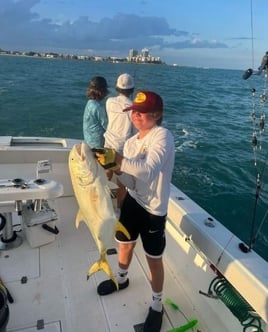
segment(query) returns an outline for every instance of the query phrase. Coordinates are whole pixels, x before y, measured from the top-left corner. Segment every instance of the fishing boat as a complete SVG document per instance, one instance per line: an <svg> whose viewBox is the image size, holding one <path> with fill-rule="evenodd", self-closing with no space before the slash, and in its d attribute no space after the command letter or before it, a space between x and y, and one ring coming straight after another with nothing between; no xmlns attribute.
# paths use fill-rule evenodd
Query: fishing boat
<svg viewBox="0 0 268 332"><path fill-rule="evenodd" d="M140 242L135 249L135 255L129 270L130 286L126 289L101 298L97 293L97 285L108 277L102 272L95 273L87 281L86 274L88 268L98 257L98 251L95 243L85 224L75 227L75 220L78 207L70 177L68 165L68 156L73 146L81 141L67 138L23 137L1 136L0 141L0 235L0 331L18 331L31 332L39 330L47 332L82 332L97 331L122 332L141 331L151 301L151 292L146 261ZM167 244L164 256L165 273L164 294L164 311L162 331L226 332L253 331L268 332L268 263L252 249L246 250L241 240L231 232L178 188L171 184L171 192L169 200L166 230ZM108 250L108 259L115 272L117 267L117 247L115 242L113 247Z"/></svg>

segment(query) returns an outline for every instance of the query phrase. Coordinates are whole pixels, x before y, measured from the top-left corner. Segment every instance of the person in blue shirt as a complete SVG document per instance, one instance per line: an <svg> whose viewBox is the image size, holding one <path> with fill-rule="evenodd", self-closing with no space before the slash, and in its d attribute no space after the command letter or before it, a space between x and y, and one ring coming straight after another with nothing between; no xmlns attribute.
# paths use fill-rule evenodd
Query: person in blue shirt
<svg viewBox="0 0 268 332"><path fill-rule="evenodd" d="M97 146L104 147L104 134L106 130L108 121L104 102L103 101L109 92L107 83L105 78L100 76L94 76L91 80L87 89L87 96L89 99L85 107L83 118L83 134L85 142L92 147Z"/></svg>

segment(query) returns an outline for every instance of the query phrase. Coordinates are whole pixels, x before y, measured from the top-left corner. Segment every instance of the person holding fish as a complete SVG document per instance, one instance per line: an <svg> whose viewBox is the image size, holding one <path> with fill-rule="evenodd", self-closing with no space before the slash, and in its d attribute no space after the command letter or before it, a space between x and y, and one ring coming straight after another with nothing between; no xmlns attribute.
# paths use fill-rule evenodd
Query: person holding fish
<svg viewBox="0 0 268 332"><path fill-rule="evenodd" d="M100 164L105 168L113 169L121 183L127 187L127 194L123 202L120 213L120 221L130 234L130 240L120 231L116 232L115 237L118 243L118 271L116 277L119 291L129 287L128 270L137 240L140 235L150 272L150 279L152 291L152 302L144 326L144 332L157 332L161 330L163 311L162 297L164 278L164 269L162 257L166 245L165 232L165 227L168 203L175 153L174 138L169 130L161 126L163 115L163 101L159 95L151 91L139 91L132 104L123 111L131 111L131 120L138 132L125 142L123 154L120 154L113 149L106 148L93 150ZM97 293L102 296L110 294L117 290L116 284L110 279L98 284Z"/></svg>
<svg viewBox="0 0 268 332"><path fill-rule="evenodd" d="M96 76L91 79L88 89L87 87L87 96L89 99L85 107L83 118L83 134L85 142L92 147L97 146L104 147L104 134L106 130L108 121L106 111L104 106L102 102L109 92L107 83L105 78L101 76Z"/></svg>

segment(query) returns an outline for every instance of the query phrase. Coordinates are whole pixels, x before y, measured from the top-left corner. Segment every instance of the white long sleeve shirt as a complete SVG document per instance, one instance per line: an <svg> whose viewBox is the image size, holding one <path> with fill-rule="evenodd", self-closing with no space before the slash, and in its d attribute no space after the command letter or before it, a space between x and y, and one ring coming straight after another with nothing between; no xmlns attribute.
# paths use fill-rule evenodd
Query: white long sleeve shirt
<svg viewBox="0 0 268 332"><path fill-rule="evenodd" d="M122 155L123 151L124 142L135 133L131 120L131 112L123 112L123 110L132 104L131 100L124 95L120 94L119 96L113 97L108 98L106 104L106 110L108 118L108 123L106 131L104 134L105 140L105 147L113 148Z"/></svg>
<svg viewBox="0 0 268 332"><path fill-rule="evenodd" d="M120 181L127 187L130 195L143 207L152 214L162 216L167 214L167 209L170 192L170 185L171 181L175 155L174 140L173 136L169 130L160 126L156 126L144 137L140 140L137 134L128 139L124 146L124 157L121 165L121 169L122 174L118 176Z"/></svg>

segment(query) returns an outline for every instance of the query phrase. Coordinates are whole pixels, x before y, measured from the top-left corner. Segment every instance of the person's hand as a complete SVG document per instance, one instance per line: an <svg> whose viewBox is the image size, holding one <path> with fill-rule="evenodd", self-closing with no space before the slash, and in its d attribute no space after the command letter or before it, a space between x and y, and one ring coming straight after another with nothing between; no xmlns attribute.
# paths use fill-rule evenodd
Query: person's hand
<svg viewBox="0 0 268 332"><path fill-rule="evenodd" d="M110 169L115 171L119 169L119 167L116 163L116 154L117 154L115 150L110 148L101 148L95 147L97 148L92 148L92 152L96 154L95 155L99 163L102 165L104 169Z"/></svg>

